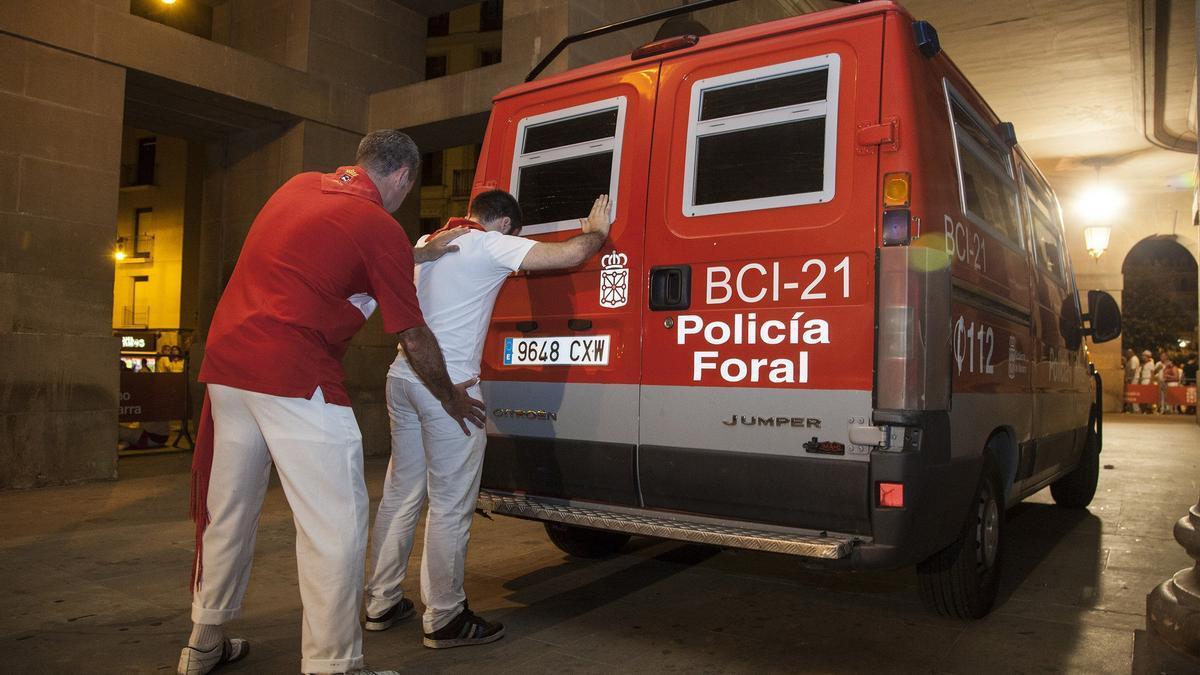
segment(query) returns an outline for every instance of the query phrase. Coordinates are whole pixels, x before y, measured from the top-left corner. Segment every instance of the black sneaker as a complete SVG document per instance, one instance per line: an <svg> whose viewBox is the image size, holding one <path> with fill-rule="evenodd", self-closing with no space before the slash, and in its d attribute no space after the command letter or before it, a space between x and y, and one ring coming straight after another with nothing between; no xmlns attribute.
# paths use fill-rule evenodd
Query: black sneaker
<svg viewBox="0 0 1200 675"><path fill-rule="evenodd" d="M407 598L402 598L398 603L394 605L381 615L377 616L366 615L364 626L365 630L372 631L382 631L387 629L396 623L412 616L414 612L414 605L412 601Z"/></svg>
<svg viewBox="0 0 1200 675"><path fill-rule="evenodd" d="M432 633L424 633L423 643L427 648L440 649L485 644L493 642L503 637L504 633L504 624L488 622L475 614L464 605L463 610L444 627Z"/></svg>

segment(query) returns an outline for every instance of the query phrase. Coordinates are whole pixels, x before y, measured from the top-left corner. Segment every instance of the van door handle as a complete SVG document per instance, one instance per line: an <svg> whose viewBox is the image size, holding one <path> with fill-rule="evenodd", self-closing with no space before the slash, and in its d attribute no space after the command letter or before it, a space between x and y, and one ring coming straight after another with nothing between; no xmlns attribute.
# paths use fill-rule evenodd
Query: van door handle
<svg viewBox="0 0 1200 675"><path fill-rule="evenodd" d="M527 333L535 331L538 327L538 323L535 321L524 321L516 323L516 329L523 333Z"/></svg>
<svg viewBox="0 0 1200 675"><path fill-rule="evenodd" d="M650 296L649 303L650 309L655 311L688 309L690 304L691 269L690 265L676 265L672 266L656 266L651 268L650 275Z"/></svg>

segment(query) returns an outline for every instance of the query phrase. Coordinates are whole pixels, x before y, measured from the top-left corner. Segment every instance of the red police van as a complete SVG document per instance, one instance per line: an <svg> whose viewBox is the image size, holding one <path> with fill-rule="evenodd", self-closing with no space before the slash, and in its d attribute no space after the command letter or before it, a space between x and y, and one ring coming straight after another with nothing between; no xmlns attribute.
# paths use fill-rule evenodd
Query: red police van
<svg viewBox="0 0 1200 675"><path fill-rule="evenodd" d="M1061 506L1086 507L1095 491L1101 442L1100 388L1082 341L1116 338L1121 319L1113 298L1094 290L1082 315L1056 196L1014 137L939 47L935 30L888 0L879 0L702 37L686 35L653 42L626 56L510 88L496 97L477 171L476 191L498 186L515 193L525 212L523 235L553 241L570 236L598 193L614 197L613 235L597 258L570 272L520 274L507 283L496 305L482 365L489 435L480 499L484 511L543 521L554 544L574 556L604 556L639 535L790 554L855 568L917 566L922 598L939 613L967 618L984 616L993 604L1004 543L1004 510L1048 485Z"/></svg>

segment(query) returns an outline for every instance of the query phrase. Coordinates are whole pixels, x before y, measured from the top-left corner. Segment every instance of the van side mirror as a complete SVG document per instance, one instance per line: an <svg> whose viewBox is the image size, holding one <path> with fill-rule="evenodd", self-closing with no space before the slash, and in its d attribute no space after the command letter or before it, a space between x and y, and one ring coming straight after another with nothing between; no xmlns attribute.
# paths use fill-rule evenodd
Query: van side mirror
<svg viewBox="0 0 1200 675"><path fill-rule="evenodd" d="M1112 340L1120 336L1122 328L1121 312L1114 298L1106 292L1092 289L1088 294L1088 302L1089 312L1082 317L1085 324L1084 333L1091 336L1094 343L1100 343Z"/></svg>

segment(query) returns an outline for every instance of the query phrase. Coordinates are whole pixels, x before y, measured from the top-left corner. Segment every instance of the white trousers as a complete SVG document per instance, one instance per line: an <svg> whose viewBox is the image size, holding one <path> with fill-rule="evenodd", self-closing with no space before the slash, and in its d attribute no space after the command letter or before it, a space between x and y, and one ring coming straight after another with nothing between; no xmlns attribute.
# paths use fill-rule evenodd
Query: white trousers
<svg viewBox="0 0 1200 675"><path fill-rule="evenodd" d="M466 550L479 487L486 432L468 424L471 433L468 437L424 385L389 376L387 394L392 440L392 455L372 534L371 555L374 573L367 587L369 615L377 616L400 601L416 526L428 495L428 506L421 574L421 597L426 608L423 618L423 630L428 634L446 625L457 615L466 596L463 588ZM483 398L477 386L468 391L474 398Z"/></svg>
<svg viewBox="0 0 1200 675"><path fill-rule="evenodd" d="M277 397L210 383L208 387L214 426L214 456L207 500L210 521L204 533L201 583L193 598L192 619L195 623L222 624L239 616L250 573L259 517L273 461L294 517L299 584L303 610L301 671L308 673L337 673L362 667L361 600L369 503L363 475L361 434L351 408L326 403L319 388L311 399Z"/></svg>

